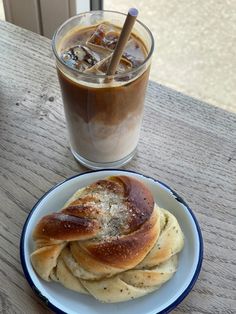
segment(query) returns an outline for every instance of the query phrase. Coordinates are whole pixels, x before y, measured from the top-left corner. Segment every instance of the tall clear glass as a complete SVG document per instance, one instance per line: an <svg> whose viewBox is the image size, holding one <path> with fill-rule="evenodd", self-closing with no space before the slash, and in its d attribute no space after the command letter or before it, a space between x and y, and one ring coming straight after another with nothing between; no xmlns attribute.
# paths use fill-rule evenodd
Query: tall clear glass
<svg viewBox="0 0 236 314"><path fill-rule="evenodd" d="M80 163L92 169L111 168L119 167L131 160L135 153L139 138L140 130L142 122L145 94L148 81L150 66L154 45L153 37L149 29L139 21L136 21L133 31L135 35L139 37L145 46L147 51L147 56L143 63L137 67L121 74L115 74L111 81L105 74L85 73L70 67L63 61L60 55L61 42L69 34L78 30L82 27L89 27L106 21L116 25L121 28L125 22L126 15L118 12L108 11L91 11L72 17L59 27L54 36L52 42L53 51L55 55L59 81L60 83L71 149L74 156Z"/></svg>

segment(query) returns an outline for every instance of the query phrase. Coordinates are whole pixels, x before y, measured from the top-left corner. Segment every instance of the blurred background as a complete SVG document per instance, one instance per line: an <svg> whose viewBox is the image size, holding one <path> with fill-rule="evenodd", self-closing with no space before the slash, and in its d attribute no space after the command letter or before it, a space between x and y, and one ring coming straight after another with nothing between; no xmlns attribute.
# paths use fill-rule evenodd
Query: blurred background
<svg viewBox="0 0 236 314"><path fill-rule="evenodd" d="M56 27L64 20L75 13L85 11L91 8L93 2L93 10L100 3L104 9L120 11L126 13L130 7L136 7L139 11L139 19L148 26L153 33L156 45L152 63L151 79L162 84L226 110L236 113L236 4L236 0L147 0L121 0L117 1L111 0L97 1L73 0L0 0L0 19L6 19L19 25L40 33L50 38ZM38 3L40 3L42 21L39 21L38 26L34 24L37 19L29 10L38 10ZM21 11L22 6L26 6Z"/></svg>

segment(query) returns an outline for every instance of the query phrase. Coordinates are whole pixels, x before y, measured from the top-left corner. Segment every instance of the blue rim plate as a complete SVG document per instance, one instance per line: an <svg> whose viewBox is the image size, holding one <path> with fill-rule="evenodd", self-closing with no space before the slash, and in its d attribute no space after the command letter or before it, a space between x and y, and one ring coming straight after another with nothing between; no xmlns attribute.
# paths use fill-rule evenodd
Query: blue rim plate
<svg viewBox="0 0 236 314"><path fill-rule="evenodd" d="M167 313L174 309L189 293L192 289L199 275L201 269L203 257L203 241L201 231L198 223L192 211L185 201L172 189L167 185L160 181L134 171L113 169L105 170L90 171L73 176L54 186L39 199L30 212L26 220L22 231L20 243L20 255L22 267L26 278L30 286L47 306L57 313L82 314L90 314L99 313L106 314L110 313L119 314L154 314ZM176 216L185 235L185 246L179 257L179 267L174 277L165 284L158 290L144 297L130 301L116 304L103 304L89 296L82 295L67 289L57 283L52 282L48 283L37 277L31 265L29 256L33 249L32 230L39 219L46 214L60 210L68 198L78 189L101 178L111 175L118 175L120 174L133 176L144 182L151 190L158 205L169 210Z"/></svg>

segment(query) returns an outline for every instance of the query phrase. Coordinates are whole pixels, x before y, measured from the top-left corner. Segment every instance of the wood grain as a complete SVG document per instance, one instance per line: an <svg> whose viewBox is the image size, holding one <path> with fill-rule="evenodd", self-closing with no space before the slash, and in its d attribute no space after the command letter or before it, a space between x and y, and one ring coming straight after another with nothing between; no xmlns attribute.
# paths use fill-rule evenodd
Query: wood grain
<svg viewBox="0 0 236 314"><path fill-rule="evenodd" d="M205 250L202 272L193 290L173 313L236 313L236 264L235 260L236 250L236 115L227 112L196 100L150 81L147 94L144 121L138 151L132 162L124 168L138 171L159 179L172 187L187 201L199 220L203 233ZM33 293L23 275L19 257L19 242L23 224L30 210L38 198L53 185L65 178L85 170L72 157L68 145L62 102L49 40L40 36L7 23L0 21L0 170L0 282L0 313L50 313Z"/></svg>

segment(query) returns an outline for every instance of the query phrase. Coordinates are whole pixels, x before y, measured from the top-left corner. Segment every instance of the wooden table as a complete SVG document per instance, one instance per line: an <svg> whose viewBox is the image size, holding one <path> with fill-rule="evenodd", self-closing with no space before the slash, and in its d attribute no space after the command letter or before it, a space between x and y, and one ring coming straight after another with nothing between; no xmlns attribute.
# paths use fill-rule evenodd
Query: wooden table
<svg viewBox="0 0 236 314"><path fill-rule="evenodd" d="M202 229L205 247L203 267L199 278L193 290L173 313L236 313L236 236L236 116L232 114L199 101L150 81L147 94L144 121L137 155L125 169L131 169L159 179L169 185L181 195L193 209ZM73 159L68 144L62 102L49 40L43 37L4 22L0 22L0 187L0 304L0 313L45 313L49 312L34 294L24 277L19 258L19 241L24 222L30 210L38 198L56 183L67 177L86 170Z"/></svg>

